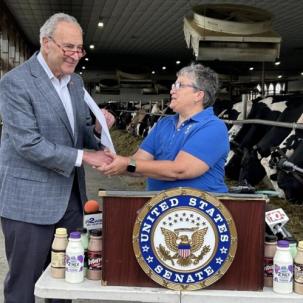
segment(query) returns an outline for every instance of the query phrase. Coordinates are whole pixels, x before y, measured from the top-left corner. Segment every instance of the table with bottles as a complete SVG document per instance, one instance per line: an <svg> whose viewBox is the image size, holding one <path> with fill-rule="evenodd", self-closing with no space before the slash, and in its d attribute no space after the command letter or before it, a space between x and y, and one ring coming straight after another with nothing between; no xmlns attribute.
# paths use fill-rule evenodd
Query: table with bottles
<svg viewBox="0 0 303 303"><path fill-rule="evenodd" d="M139 302L184 303L233 303L237 302L246 303L303 303L303 296L295 293L283 295L274 293L271 288L266 288L262 291L234 291L214 290L180 291L175 291L163 288L134 287L118 286L103 286L100 281L93 281L86 279L81 283L72 284L67 282L63 279L55 279L50 276L50 267L48 267L38 280L35 286L35 296L43 298L82 299L88 299L104 301Z"/></svg>
<svg viewBox="0 0 303 303"><path fill-rule="evenodd" d="M101 285L101 280L97 281L89 280L85 278L83 282L79 283L69 283L62 279L55 279L51 277L50 266L48 266L35 285L35 296L43 298L78 299L87 299L107 301L110 300L117 301L147 302L176 303L180 303L180 292L162 288L135 287L115 286L105 286Z"/></svg>

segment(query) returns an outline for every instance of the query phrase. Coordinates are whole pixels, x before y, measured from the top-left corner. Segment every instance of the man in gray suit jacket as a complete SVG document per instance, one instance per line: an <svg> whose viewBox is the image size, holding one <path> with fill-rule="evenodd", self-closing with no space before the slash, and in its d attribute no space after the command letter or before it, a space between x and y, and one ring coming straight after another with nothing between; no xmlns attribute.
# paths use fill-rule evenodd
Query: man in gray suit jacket
<svg viewBox="0 0 303 303"><path fill-rule="evenodd" d="M3 129L0 148L0 213L6 248L6 253L9 269L4 285L5 303L34 303L34 284L49 261L49 254L55 228L64 226L70 231L82 226L83 204L86 200L83 162L93 166L98 166L113 160L102 151L101 145L94 132L101 130L91 124L89 110L84 101L84 91L82 79L74 73L76 66L85 53L83 46L82 30L76 19L66 14L58 13L47 20L40 30L40 52L33 55L27 62L7 73L0 81L0 114L3 120ZM96 151L83 151L84 148Z"/></svg>

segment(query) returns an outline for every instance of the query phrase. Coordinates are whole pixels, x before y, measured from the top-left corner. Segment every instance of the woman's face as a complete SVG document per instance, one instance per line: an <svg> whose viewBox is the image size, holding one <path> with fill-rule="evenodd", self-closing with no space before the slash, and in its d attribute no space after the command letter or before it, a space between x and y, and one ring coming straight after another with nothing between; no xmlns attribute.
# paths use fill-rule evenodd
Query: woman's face
<svg viewBox="0 0 303 303"><path fill-rule="evenodd" d="M174 84L173 84L170 92L171 96L170 108L175 112L182 114L183 113L189 112L196 108L199 102L199 107L202 106L202 97L201 93L202 91L197 88L189 77L183 76L179 76ZM198 101L200 101L201 98L201 102Z"/></svg>

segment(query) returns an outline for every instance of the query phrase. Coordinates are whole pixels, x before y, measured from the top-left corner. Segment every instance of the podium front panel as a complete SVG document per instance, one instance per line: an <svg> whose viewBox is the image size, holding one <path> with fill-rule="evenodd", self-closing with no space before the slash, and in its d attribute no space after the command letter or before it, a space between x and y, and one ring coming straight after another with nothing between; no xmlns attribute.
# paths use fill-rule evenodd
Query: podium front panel
<svg viewBox="0 0 303 303"><path fill-rule="evenodd" d="M120 286L159 287L159 285L152 280L143 272L134 255L132 243L132 237L133 227L138 213L144 205L155 193L151 192L103 192L99 195L103 197L103 260L102 283L107 285ZM263 284L264 239L264 220L266 197L259 195L225 195L217 197L230 212L236 225L238 237L238 245L236 255L230 267L223 277L207 289L228 290L263 290Z"/></svg>

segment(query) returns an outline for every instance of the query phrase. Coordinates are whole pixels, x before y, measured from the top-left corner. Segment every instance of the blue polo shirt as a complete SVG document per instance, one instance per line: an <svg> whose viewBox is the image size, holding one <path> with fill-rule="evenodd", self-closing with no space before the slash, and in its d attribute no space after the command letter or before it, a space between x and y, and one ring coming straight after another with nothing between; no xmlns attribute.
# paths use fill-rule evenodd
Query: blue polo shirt
<svg viewBox="0 0 303 303"><path fill-rule="evenodd" d="M148 178L148 190L163 190L175 187L190 187L211 192L227 192L228 189L224 182L224 166L229 150L228 132L224 122L215 115L212 107L208 107L182 123L182 124L177 130L178 114L160 119L140 146L141 149L153 155L155 160L174 160L179 152L182 150L205 162L209 166L209 170L201 176L191 179L187 179L172 181L159 180L152 178Z"/></svg>

